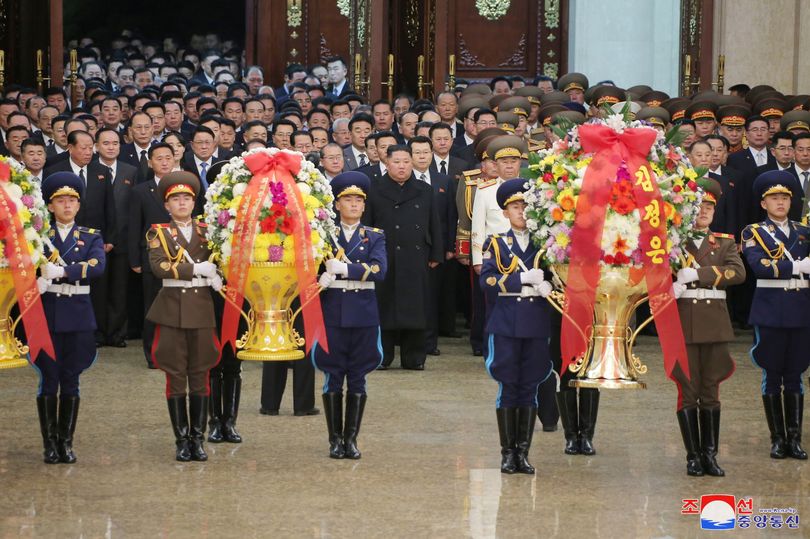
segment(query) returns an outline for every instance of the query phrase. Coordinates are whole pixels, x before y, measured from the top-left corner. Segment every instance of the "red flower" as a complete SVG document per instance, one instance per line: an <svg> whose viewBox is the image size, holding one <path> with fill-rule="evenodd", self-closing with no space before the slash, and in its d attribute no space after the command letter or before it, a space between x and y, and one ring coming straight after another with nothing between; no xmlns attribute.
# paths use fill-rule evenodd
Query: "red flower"
<svg viewBox="0 0 810 539"><path fill-rule="evenodd" d="M263 233L272 233L276 232L277 224L276 219L272 216L268 216L260 222L260 228Z"/></svg>
<svg viewBox="0 0 810 539"><path fill-rule="evenodd" d="M554 179L552 174L547 172L543 175L543 181L547 183L551 183L553 180Z"/></svg>
<svg viewBox="0 0 810 539"><path fill-rule="evenodd" d="M288 218L284 218L279 228L281 232L288 235L292 234L293 230L293 223L292 219Z"/></svg>
<svg viewBox="0 0 810 539"><path fill-rule="evenodd" d="M689 181L687 184L687 185L693 192L697 191L697 183L694 181Z"/></svg>
<svg viewBox="0 0 810 539"><path fill-rule="evenodd" d="M682 190L681 186L677 185L676 184L673 188L673 191L677 193L681 191Z"/></svg>
<svg viewBox="0 0 810 539"><path fill-rule="evenodd" d="M630 262L630 258L628 257L623 253L620 252L615 255L614 259L614 263L622 265L627 264Z"/></svg>
<svg viewBox="0 0 810 539"><path fill-rule="evenodd" d="M603 259L605 263L610 265L614 263L614 257L611 255L607 254L603 256Z"/></svg>
<svg viewBox="0 0 810 539"><path fill-rule="evenodd" d="M272 204L270 210L274 218L280 218L285 217L286 212L286 208L279 204Z"/></svg>

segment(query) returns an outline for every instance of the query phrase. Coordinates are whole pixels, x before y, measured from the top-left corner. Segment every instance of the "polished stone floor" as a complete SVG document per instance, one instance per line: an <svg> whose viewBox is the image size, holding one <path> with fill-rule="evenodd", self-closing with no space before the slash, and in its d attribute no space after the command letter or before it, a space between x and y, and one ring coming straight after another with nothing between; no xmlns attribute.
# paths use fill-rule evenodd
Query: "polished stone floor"
<svg viewBox="0 0 810 539"><path fill-rule="evenodd" d="M734 376L722 386L723 413L720 458L727 478L688 478L674 411L675 388L663 375L657 341L644 337L637 351L649 366L647 391L604 390L595 440L596 457L564 456L561 432L536 434L530 457L539 470L536 476L501 476L494 404L496 386L462 340L441 340L442 357L431 359L425 372L391 370L370 375L369 399L360 439L362 461L336 461L328 459L324 416L293 417L288 396L279 417L259 415L260 364L245 364L240 430L246 441L240 445L208 445L208 463L175 463L161 372L145 370L137 342L122 350L103 348L95 366L83 376L81 409L75 445L79 461L74 465L43 465L34 397L37 379L33 369L0 370L0 537L290 537L294 538L391 537L537 537L677 538L702 536L698 515L681 515L682 500L714 493L753 498L754 508L795 508L802 519L810 519L810 463L793 460L775 461L768 458L768 436L758 392L760 375L746 357L750 334L741 336L732 349L739 365ZM737 529L728 536L810 537L810 523L800 522L799 529Z"/></svg>

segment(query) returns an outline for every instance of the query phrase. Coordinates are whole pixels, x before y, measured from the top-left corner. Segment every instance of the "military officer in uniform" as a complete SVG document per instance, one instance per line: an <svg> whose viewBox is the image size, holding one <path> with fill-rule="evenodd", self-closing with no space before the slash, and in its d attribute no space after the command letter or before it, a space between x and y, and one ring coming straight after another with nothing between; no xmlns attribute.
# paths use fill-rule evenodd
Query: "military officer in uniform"
<svg viewBox="0 0 810 539"><path fill-rule="evenodd" d="M85 186L82 178L70 172L57 172L44 179L42 186L43 197L53 217L53 227L48 234L55 251L46 252L49 261L42 267L38 285L46 318L56 357L52 358L42 353L35 359L34 366L41 374L37 405L44 448L44 462L49 464L77 462L72 446L80 402L79 389L79 375L93 364L97 356L94 333L96 324L90 296L90 281L103 275L105 264L105 254L102 237L97 230L76 226L75 217L79 211Z"/></svg>
<svg viewBox="0 0 810 539"><path fill-rule="evenodd" d="M337 212L340 217L340 232L333 248L334 257L326 261L319 283L325 290L321 300L329 347L328 353L315 343L310 351L313 365L324 373L323 402L329 438L331 458L359 459L361 454L357 447L357 438L366 402L366 375L377 368L382 362L381 336L375 284L384 278L387 265L385 238L381 230L361 225L360 220L365 208L365 201L370 185L370 179L362 172L352 171L339 174L331 182ZM343 415L343 392L344 378L346 382L346 406L345 423Z"/></svg>
<svg viewBox="0 0 810 539"><path fill-rule="evenodd" d="M801 378L810 360L810 296L807 277L810 273L810 229L788 218L795 181L788 171L771 170L760 174L754 181L754 193L767 213L767 218L762 222L749 225L742 232L743 252L757 280L749 320L755 331L751 356L754 363L763 370L762 397L771 438L771 458L781 459L787 456L798 459L807 459L807 453L801 448L801 437L803 406L803 390Z"/></svg>
<svg viewBox="0 0 810 539"><path fill-rule="evenodd" d="M549 306L545 298L553 290L540 266L541 253L531 241L524 216L526 204L523 199L526 181L520 178L504 181L497 189L497 202L509 224L506 231L492 235L484 242L483 263L480 279L492 306L486 329L489 341L486 367L489 373L499 384L496 412L501 446L501 472L533 474L535 468L527 461L536 419L538 386L551 374L552 364L549 354Z"/></svg>
<svg viewBox="0 0 810 539"><path fill-rule="evenodd" d="M716 460L719 443L720 410L719 384L734 372L734 362L729 353L728 342L735 339L725 299L727 287L744 282L745 272L733 235L713 232L709 230L717 203L722 195L720 183L713 179L706 179L700 183L705 192L695 227L703 235L687 245L684 267L679 270L674 288L687 349L689 379L677 368L673 374L678 390L677 416L687 455L687 474L694 476L723 476L724 472Z"/></svg>
<svg viewBox="0 0 810 539"><path fill-rule="evenodd" d="M208 261L210 254L205 234L205 225L200 221L195 222L191 217L200 188L199 178L191 172L177 171L165 175L158 186L159 193L171 218L171 223L153 225L146 235L150 267L154 275L162 281L162 286L146 317L156 324L155 344L152 351L155 364L166 373L166 393L170 418L176 439L176 460L183 462L191 460L204 461L208 458L203 445L209 394L209 371L218 362L219 352L215 331L216 326L211 288L217 291L223 286L214 264ZM186 399L187 390L189 407Z"/></svg>

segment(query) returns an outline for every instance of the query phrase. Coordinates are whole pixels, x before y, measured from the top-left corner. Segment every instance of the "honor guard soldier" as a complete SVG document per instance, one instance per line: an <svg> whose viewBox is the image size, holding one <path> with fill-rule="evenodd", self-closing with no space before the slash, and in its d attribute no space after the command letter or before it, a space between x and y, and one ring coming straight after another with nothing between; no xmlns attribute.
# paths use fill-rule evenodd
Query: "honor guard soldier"
<svg viewBox="0 0 810 539"><path fill-rule="evenodd" d="M685 339L689 369L689 380L677 368L673 375L678 388L677 416L687 455L687 474L693 476L723 476L724 472L716 460L719 443L720 410L719 385L733 373L735 367L727 344L735 339L726 303L726 287L744 282L745 272L733 235L713 232L709 230L717 203L721 196L721 186L716 180L707 179L700 182L705 192L695 227L703 236L690 242L686 247L687 255L683 268L679 270L675 288L679 313Z"/></svg>
<svg viewBox="0 0 810 539"><path fill-rule="evenodd" d="M754 182L753 190L767 214L765 221L747 226L742 233L743 252L757 279L749 320L755 331L751 357L755 364L763 370L762 397L771 437L771 457L777 459L787 456L798 459L806 459L807 455L800 445L803 407L803 390L801 378L810 361L810 293L807 277L810 272L810 228L788 219L792 193L796 181L788 171L772 170L759 175Z"/></svg>
<svg viewBox="0 0 810 539"><path fill-rule="evenodd" d="M318 281L325 291L321 300L329 347L328 353L315 344L310 351L313 365L324 373L323 401L328 432L331 458L360 459L361 453L357 447L357 440L366 402L366 375L381 365L383 358L378 307L374 283L382 280L386 274L387 261L384 236L381 230L360 224L370 183L369 178L363 173L352 171L339 174L331 182L335 200L335 207L340 217L339 238L333 238L334 257L325 262L326 270ZM345 422L343 415L343 392L344 378L346 382L346 405Z"/></svg>
<svg viewBox="0 0 810 539"><path fill-rule="evenodd" d="M216 324L210 288L221 290L222 282L213 263L208 261L210 253L205 235L205 223L193 221L191 215L201 186L198 178L190 172L180 171L170 173L163 177L158 187L159 193L172 220L167 224L155 224L146 234L150 266L155 276L162 280L162 286L146 317L157 325L153 355L155 365L166 373L166 391L169 413L176 440L176 460L184 462L191 460L204 461L208 458L203 445L209 393L209 371L217 364L219 353L215 333ZM189 403L187 414L186 393Z"/></svg>
<svg viewBox="0 0 810 539"><path fill-rule="evenodd" d="M80 207L85 185L81 177L69 172L57 172L44 179L42 186L43 197L53 217L54 227L48 232L53 250L47 249L48 262L42 267L38 285L56 357L51 358L42 353L35 359L34 366L41 374L37 405L44 447L44 462L49 464L77 462L72 446L80 402L79 389L79 375L93 364L97 356L95 341L96 322L90 296L90 281L104 274L105 256L102 237L97 230L77 226L74 221Z"/></svg>
<svg viewBox="0 0 810 539"><path fill-rule="evenodd" d="M738 104L732 104L720 107L717 113L717 117L719 125L718 130L719 134L725 137L729 143L728 154L734 153L744 149L744 128L746 120L750 114L750 110L747 106Z"/></svg>
<svg viewBox="0 0 810 539"><path fill-rule="evenodd" d="M496 403L496 412L502 456L501 472L533 474L534 469L527 459L536 420L538 387L551 374L552 364L549 354L549 306L545 298L553 290L540 266L541 253L531 242L524 215L526 205L524 201L525 179L515 178L502 183L497 189L497 202L510 226L504 233L490 235L485 242L480 282L492 304L486 328L489 338L486 368L500 386Z"/></svg>

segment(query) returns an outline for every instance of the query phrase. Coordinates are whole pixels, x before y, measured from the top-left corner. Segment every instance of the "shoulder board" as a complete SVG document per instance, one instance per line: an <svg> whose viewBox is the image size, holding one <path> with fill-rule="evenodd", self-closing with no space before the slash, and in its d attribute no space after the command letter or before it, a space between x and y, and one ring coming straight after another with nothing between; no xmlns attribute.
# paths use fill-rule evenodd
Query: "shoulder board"
<svg viewBox="0 0 810 539"><path fill-rule="evenodd" d="M373 232L381 234L385 233L381 229L373 227L364 226L363 228L367 231Z"/></svg>
<svg viewBox="0 0 810 539"><path fill-rule="evenodd" d="M497 179L491 179L489 180L483 181L478 184L478 189L484 189L491 186L496 185L498 184Z"/></svg>
<svg viewBox="0 0 810 539"><path fill-rule="evenodd" d="M762 225L759 223L755 223L750 225L749 225L748 229L749 228L755 229L760 227Z"/></svg>
<svg viewBox="0 0 810 539"><path fill-rule="evenodd" d="M479 176L481 174L481 170L479 169L471 169L473 170L469 170L463 171L463 175L468 178L473 177Z"/></svg>
<svg viewBox="0 0 810 539"><path fill-rule="evenodd" d="M198 225L196 226L202 227L204 228L208 226L203 220L198 220L196 224Z"/></svg>
<svg viewBox="0 0 810 539"><path fill-rule="evenodd" d="M80 232L92 234L98 234L99 232L98 230L90 228L79 226L77 228Z"/></svg>
<svg viewBox="0 0 810 539"><path fill-rule="evenodd" d="M152 230L153 229L164 229L169 228L169 224L167 223L158 223L151 225Z"/></svg>
<svg viewBox="0 0 810 539"><path fill-rule="evenodd" d="M728 239L734 240L735 239L733 235L724 233L712 232L713 237Z"/></svg>
<svg viewBox="0 0 810 539"><path fill-rule="evenodd" d="M493 234L489 237L491 237L491 239L497 239L501 237L501 235L499 234Z"/></svg>
<svg viewBox="0 0 810 539"><path fill-rule="evenodd" d="M469 179L471 178L465 178L465 185L468 186L477 186L479 183L480 179L479 178L475 178Z"/></svg>

